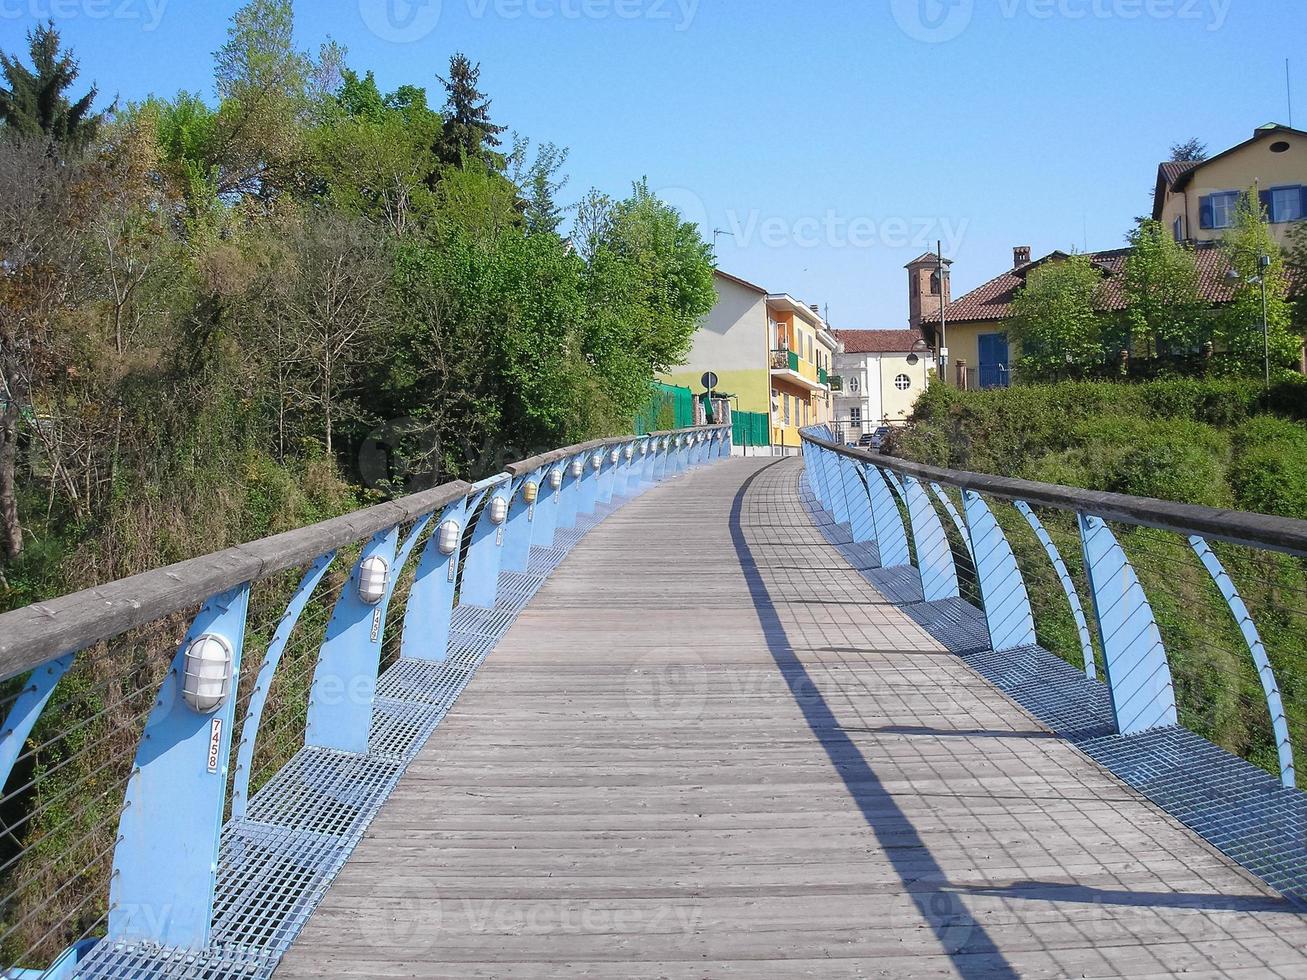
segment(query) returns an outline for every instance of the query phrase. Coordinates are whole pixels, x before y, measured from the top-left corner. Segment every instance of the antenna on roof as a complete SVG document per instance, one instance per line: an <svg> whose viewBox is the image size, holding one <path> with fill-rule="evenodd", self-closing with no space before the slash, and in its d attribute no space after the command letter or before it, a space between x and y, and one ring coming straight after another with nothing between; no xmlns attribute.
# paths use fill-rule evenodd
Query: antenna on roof
<svg viewBox="0 0 1307 980"><path fill-rule="evenodd" d="M1286 92L1288 104L1288 124L1289 128L1293 128L1293 106L1291 80L1291 64L1290 59L1286 58Z"/></svg>

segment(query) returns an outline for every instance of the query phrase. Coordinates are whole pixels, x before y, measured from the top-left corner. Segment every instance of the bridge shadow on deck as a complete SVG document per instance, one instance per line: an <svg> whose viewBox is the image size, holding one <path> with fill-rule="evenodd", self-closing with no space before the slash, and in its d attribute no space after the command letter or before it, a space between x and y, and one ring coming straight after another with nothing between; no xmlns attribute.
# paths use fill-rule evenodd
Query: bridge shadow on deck
<svg viewBox="0 0 1307 980"><path fill-rule="evenodd" d="M795 698L813 735L817 738L873 833L925 923L929 925L957 972L964 978L1015 978L1019 975L981 924L974 920L958 896L958 890L945 886L923 889L922 880L946 882L944 872L865 756L847 733L792 646L742 527L743 503L751 485L776 462L757 471L744 482L733 501L730 517L730 536L770 653L778 669L787 677L800 679L800 685L790 684L790 691L803 690L803 696ZM896 827L892 837L882 830L887 823Z"/></svg>

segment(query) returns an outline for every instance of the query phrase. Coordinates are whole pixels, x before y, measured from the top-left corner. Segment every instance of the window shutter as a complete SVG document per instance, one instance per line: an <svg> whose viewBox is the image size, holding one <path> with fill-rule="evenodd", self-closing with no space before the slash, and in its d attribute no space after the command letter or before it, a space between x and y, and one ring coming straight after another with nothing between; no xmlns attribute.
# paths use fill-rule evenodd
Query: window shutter
<svg viewBox="0 0 1307 980"><path fill-rule="evenodd" d="M1259 197L1264 219L1273 223L1277 220L1274 211L1274 200L1272 191L1260 191Z"/></svg>
<svg viewBox="0 0 1307 980"><path fill-rule="evenodd" d="M1200 198L1200 227L1208 231L1214 227L1214 221L1213 200L1211 196L1208 196Z"/></svg>
<svg viewBox="0 0 1307 980"><path fill-rule="evenodd" d="M1301 201L1299 215L1303 218L1307 218L1307 186L1300 186L1299 189Z"/></svg>

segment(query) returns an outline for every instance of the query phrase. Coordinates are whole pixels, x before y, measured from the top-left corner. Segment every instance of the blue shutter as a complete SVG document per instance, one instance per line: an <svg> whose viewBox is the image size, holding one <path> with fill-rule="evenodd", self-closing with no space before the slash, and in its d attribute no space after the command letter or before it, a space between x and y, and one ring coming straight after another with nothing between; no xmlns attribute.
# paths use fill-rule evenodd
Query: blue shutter
<svg viewBox="0 0 1307 980"><path fill-rule="evenodd" d="M1200 198L1200 228L1205 229L1210 229L1214 228L1214 219L1213 200L1211 196L1208 196Z"/></svg>
<svg viewBox="0 0 1307 980"><path fill-rule="evenodd" d="M1300 186L1299 189L1301 201L1300 208L1300 217L1307 218L1307 186Z"/></svg>
<svg viewBox="0 0 1307 980"><path fill-rule="evenodd" d="M1260 202L1263 213L1263 219L1273 223L1277 220L1274 211L1274 205L1273 192L1269 191L1260 191L1259 196Z"/></svg>

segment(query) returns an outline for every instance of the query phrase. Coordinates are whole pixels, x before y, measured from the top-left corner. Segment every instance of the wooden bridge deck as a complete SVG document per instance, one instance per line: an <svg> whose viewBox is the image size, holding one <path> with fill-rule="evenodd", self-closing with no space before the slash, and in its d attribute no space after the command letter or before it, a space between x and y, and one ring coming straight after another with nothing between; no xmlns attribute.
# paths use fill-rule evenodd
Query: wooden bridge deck
<svg viewBox="0 0 1307 980"><path fill-rule="evenodd" d="M832 976L1306 976L1307 920L1265 886L1025 714L877 594L812 528L798 498L798 461L731 460L659 486L614 513L578 546L519 618L411 768L281 965L276 977L598 976L757 977Z"/></svg>

